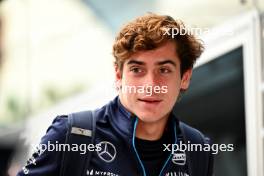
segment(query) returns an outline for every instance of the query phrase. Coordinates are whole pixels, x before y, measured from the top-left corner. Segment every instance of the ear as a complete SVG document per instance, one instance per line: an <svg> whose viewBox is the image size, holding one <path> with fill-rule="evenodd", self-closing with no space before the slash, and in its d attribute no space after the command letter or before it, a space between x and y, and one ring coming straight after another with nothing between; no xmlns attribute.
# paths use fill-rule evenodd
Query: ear
<svg viewBox="0 0 264 176"><path fill-rule="evenodd" d="M116 88L120 88L121 85L122 73L119 67L115 64L115 76Z"/></svg>
<svg viewBox="0 0 264 176"><path fill-rule="evenodd" d="M189 70L186 70L183 74L181 81L181 86L179 87L183 90L187 90L189 86L192 74L192 69L187 69Z"/></svg>

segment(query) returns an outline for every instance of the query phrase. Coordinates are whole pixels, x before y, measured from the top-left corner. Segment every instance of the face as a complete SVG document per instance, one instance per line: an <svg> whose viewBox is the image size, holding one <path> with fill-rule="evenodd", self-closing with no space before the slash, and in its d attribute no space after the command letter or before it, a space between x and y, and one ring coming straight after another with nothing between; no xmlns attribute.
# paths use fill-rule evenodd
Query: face
<svg viewBox="0 0 264 176"><path fill-rule="evenodd" d="M116 67L116 81L118 87L122 86L122 89L119 89L119 95L121 103L132 113L136 115L142 122L157 122L165 118L167 118L173 107L178 97L180 90L182 89L186 90L188 88L192 72L191 69L186 71L181 78L180 69L180 61L177 55L175 43L168 42L163 45L153 50L137 52L125 61L122 72Z"/></svg>

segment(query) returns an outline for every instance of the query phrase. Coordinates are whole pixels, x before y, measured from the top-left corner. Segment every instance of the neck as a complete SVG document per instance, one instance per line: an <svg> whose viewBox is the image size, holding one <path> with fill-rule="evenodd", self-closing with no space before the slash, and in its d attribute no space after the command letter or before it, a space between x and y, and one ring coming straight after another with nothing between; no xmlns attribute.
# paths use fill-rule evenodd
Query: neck
<svg viewBox="0 0 264 176"><path fill-rule="evenodd" d="M157 140L161 138L162 136L167 123L168 118L168 114L167 116L156 122L144 122L139 119L136 129L136 137L141 139L148 140Z"/></svg>

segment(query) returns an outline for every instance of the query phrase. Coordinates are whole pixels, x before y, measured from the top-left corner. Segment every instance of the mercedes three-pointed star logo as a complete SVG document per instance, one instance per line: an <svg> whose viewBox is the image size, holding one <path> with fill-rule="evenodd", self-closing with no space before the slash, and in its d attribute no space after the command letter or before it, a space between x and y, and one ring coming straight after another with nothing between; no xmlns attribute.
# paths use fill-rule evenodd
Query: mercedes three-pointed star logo
<svg viewBox="0 0 264 176"><path fill-rule="evenodd" d="M110 163L108 162L112 162L115 159L116 155L116 150L115 146L111 143L107 141L103 141L98 144L101 146L102 150L98 151L97 152L98 156L104 161Z"/></svg>

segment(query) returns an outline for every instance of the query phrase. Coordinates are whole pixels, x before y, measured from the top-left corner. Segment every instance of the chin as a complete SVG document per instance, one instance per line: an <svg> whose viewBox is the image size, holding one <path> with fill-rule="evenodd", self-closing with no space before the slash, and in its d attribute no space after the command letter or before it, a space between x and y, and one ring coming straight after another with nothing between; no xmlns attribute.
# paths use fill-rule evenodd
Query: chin
<svg viewBox="0 0 264 176"><path fill-rule="evenodd" d="M140 113L139 112L137 116L141 121L150 123L152 122L156 122L162 119L163 116L159 113L147 112L145 112L141 113L143 112Z"/></svg>

